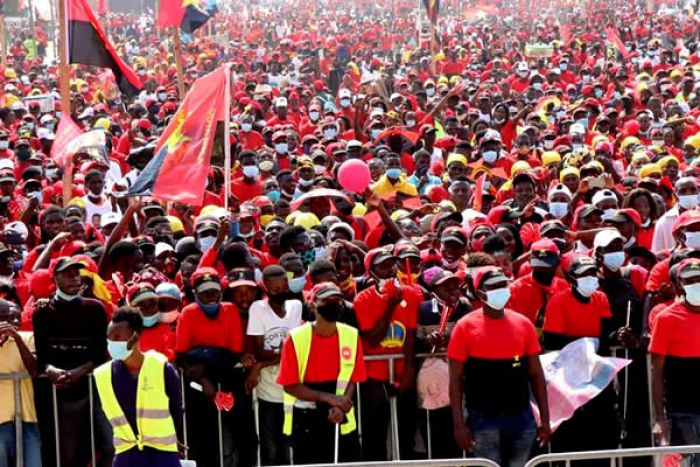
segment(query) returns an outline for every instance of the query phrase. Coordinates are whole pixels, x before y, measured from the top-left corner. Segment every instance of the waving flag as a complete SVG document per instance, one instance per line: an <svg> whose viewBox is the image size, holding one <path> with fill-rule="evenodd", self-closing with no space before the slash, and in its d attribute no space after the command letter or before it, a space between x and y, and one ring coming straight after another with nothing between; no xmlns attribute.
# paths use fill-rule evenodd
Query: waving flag
<svg viewBox="0 0 700 467"><path fill-rule="evenodd" d="M623 59L628 59L631 55L618 33L613 27L608 27L606 33L606 40L614 45L620 53Z"/></svg>
<svg viewBox="0 0 700 467"><path fill-rule="evenodd" d="M185 33L190 34L200 27L204 25L212 14L216 11L216 2L207 3L206 9L202 7L199 0L161 0L157 18L157 26L162 28L173 26L178 27Z"/></svg>
<svg viewBox="0 0 700 467"><path fill-rule="evenodd" d="M109 41L95 17L86 0L64 0L66 4L67 22L68 26L67 33L67 63L89 65L111 69L114 74L118 85L122 93L131 96L137 95L141 87L140 80L133 71L119 56Z"/></svg>
<svg viewBox="0 0 700 467"><path fill-rule="evenodd" d="M135 180L128 195L150 195L159 199L179 202L199 206L202 202L210 166L210 160L217 123L224 119L228 110L224 105L226 83L229 78L229 69L226 65L195 81L182 104L158 141L153 158Z"/></svg>
<svg viewBox="0 0 700 467"><path fill-rule="evenodd" d="M70 151L71 142L82 135L83 133L79 126L75 124L69 113L63 112L56 128L56 138L51 147L51 155L58 165L65 167L70 161L71 154Z"/></svg>
<svg viewBox="0 0 700 467"><path fill-rule="evenodd" d="M440 0L423 0L424 5L425 5L430 22L436 24L440 8Z"/></svg>

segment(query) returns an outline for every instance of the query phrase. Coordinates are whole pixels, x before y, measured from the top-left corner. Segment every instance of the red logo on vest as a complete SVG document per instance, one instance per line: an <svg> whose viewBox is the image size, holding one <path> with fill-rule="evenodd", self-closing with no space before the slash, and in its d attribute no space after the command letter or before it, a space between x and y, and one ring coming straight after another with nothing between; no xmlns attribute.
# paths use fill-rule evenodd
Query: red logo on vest
<svg viewBox="0 0 700 467"><path fill-rule="evenodd" d="M344 346L341 350L341 355L344 360L350 360L352 356L352 351L350 347L348 346Z"/></svg>

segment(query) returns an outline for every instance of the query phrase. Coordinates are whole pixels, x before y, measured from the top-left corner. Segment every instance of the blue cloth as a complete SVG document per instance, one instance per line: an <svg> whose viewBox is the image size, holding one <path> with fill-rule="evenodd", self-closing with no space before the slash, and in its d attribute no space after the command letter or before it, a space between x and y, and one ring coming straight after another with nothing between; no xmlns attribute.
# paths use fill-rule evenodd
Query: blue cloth
<svg viewBox="0 0 700 467"><path fill-rule="evenodd" d="M116 398L135 434L138 433L136 422L136 402L138 374L131 374L122 361L115 361L112 366L112 383ZM179 467L179 453L166 452L146 447L141 452L136 447L115 456L112 467L134 467L138 466L161 467ZM169 400L169 409L178 433L181 433L181 399L179 378L177 372L169 363L165 365L165 390Z"/></svg>
<svg viewBox="0 0 700 467"><path fill-rule="evenodd" d="M477 457L489 459L504 467L523 467L529 459L530 452L537 435L537 429L531 409L528 405L524 410L513 413L491 413L470 409L468 417L468 424L476 442L474 449L474 453Z"/></svg>
<svg viewBox="0 0 700 467"><path fill-rule="evenodd" d="M36 423L32 423L22 422L22 428L23 450L23 467L42 467L40 440L38 426ZM0 425L0 466L12 466L16 465L16 445L15 426L14 422L7 422Z"/></svg>
<svg viewBox="0 0 700 467"><path fill-rule="evenodd" d="M440 185L443 183L439 177L431 175L427 175L428 179L426 183L418 191L420 195L424 195L426 191L430 186L436 185ZM411 176L407 178L408 183L414 185L417 189L420 183L420 178L415 175L411 175Z"/></svg>

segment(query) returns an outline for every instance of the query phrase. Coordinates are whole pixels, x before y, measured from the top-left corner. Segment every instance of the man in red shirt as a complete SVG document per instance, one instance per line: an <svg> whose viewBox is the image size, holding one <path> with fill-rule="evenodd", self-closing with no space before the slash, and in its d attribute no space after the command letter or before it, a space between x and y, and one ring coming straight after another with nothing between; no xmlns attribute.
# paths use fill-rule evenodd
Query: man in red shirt
<svg viewBox="0 0 700 467"><path fill-rule="evenodd" d="M166 356L169 361L173 361L175 357L175 334L168 324L160 322L161 313L159 311L158 297L152 284L143 282L134 285L129 288L127 295L129 305L138 309L142 319L143 325L143 329L140 335L140 347L143 352L154 350Z"/></svg>
<svg viewBox="0 0 700 467"><path fill-rule="evenodd" d="M239 156L239 161L241 165L243 175L233 180L231 186L231 193L237 197L240 203L247 201L264 194L263 186L260 180L259 173L258 159L256 154L251 151L243 151Z"/></svg>
<svg viewBox="0 0 700 467"><path fill-rule="evenodd" d="M505 307L509 297L508 280L500 269L492 265L479 269L474 278L476 296L484 307L469 313L457 322L452 332L447 352L450 368L449 389L455 438L461 449L472 451L478 457L490 459L502 465L521 466L527 461L535 439L539 437L541 447L548 442L550 435L548 403L543 372L539 360L540 347L534 327L528 319ZM530 405L530 392L531 388L538 406L542 425L537 427ZM467 424L464 419L463 400L468 411Z"/></svg>
<svg viewBox="0 0 700 467"><path fill-rule="evenodd" d="M387 461L386 440L389 423L389 393L395 393L394 383L399 383L399 444L402 459L409 458L413 449L413 435L416 429L409 421L415 421L414 413L416 405L413 390L415 375L413 363L413 350L418 311L422 296L411 287L397 285L397 258L384 248L376 248L365 255L365 267L373 284L358 294L353 302L361 335L364 352L368 355L382 355L402 353L405 358L394 361L393 381L390 377L389 361L371 361L366 364L368 381L362 386L362 425L364 457L366 461Z"/></svg>

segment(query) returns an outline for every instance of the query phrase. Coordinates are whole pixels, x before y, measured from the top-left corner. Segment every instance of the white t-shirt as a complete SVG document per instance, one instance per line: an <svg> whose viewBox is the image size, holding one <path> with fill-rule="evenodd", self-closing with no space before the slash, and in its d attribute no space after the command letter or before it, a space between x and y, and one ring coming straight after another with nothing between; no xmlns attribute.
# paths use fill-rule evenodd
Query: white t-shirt
<svg viewBox="0 0 700 467"><path fill-rule="evenodd" d="M111 201L107 198L103 198L103 202L101 204L97 204L93 203L87 195L83 196L86 207L86 221L92 224L95 228L99 229L101 221L101 216L107 213L113 212L113 207Z"/></svg>
<svg viewBox="0 0 700 467"><path fill-rule="evenodd" d="M252 336L264 336L264 350L271 351L281 349L288 332L302 324L302 303L297 300L290 300L285 303L285 317L279 317L272 309L266 300L258 300L252 304L249 310L249 317L247 335ZM279 372L279 365L265 367L261 370L258 388L258 397L268 402L283 403L283 387L275 382Z"/></svg>

